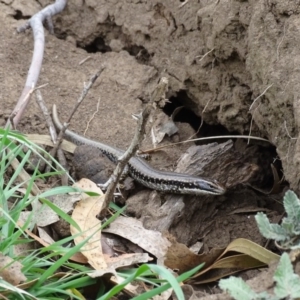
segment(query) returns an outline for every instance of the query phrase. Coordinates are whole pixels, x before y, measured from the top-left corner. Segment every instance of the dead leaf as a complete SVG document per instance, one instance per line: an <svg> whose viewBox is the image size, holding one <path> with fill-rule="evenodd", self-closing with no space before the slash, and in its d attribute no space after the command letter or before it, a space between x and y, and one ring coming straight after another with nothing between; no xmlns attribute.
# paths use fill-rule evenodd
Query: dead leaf
<svg viewBox="0 0 300 300"><path fill-rule="evenodd" d="M56 278L65 278L69 276L73 276L73 274L72 272L68 273L62 272L58 272L53 275L48 277L47 280L51 281L51 279ZM36 279L29 281L25 283L23 283L17 286L19 288L25 290L33 286L39 279L40 278L36 278ZM7 291L9 292L5 294L9 294L11 292Z"/></svg>
<svg viewBox="0 0 300 300"><path fill-rule="evenodd" d="M101 244L101 230L100 232L101 222L95 217L101 210L105 196L101 195L103 196L90 197L83 199L79 201L74 209L72 214L72 218L76 221L81 230L80 233L76 228L70 225L71 233L74 237L75 244L78 244L89 237L91 238L87 242L81 249L82 254L87 258L89 263L94 269L99 270L107 269L107 265L103 256Z"/></svg>
<svg viewBox="0 0 300 300"><path fill-rule="evenodd" d="M23 274L21 271L22 267L23 267L21 263L17 261L15 261L11 258L0 253L0 276L6 281L11 284L15 286L21 283L26 281L27 279Z"/></svg>
<svg viewBox="0 0 300 300"><path fill-rule="evenodd" d="M212 268L207 269L203 274L203 279L197 279L196 281L192 280L191 282L195 284L202 284L207 283L214 282L224 277L226 277L241 271L250 269L257 268L265 267L267 265L247 255L239 254L240 255L235 255L228 257L222 259L213 264Z"/></svg>
<svg viewBox="0 0 300 300"><path fill-rule="evenodd" d="M228 251L233 251L241 253L246 254L266 264L269 264L274 261L278 261L280 257L280 256L255 243L249 240L243 238L239 238L230 243L227 247L223 254L224 256Z"/></svg>
<svg viewBox="0 0 300 300"><path fill-rule="evenodd" d="M177 132L178 132L178 128L170 117L163 113L161 113L156 116L156 119L151 129L151 133L152 143L155 146L161 142L165 136L166 135L171 136Z"/></svg>
<svg viewBox="0 0 300 300"><path fill-rule="evenodd" d="M109 268L108 266L106 269L100 270L95 270L88 273L87 275L91 277L91 278L95 278L102 277L105 275L109 274L113 275L117 275L116 271L114 267Z"/></svg>
<svg viewBox="0 0 300 300"><path fill-rule="evenodd" d="M54 145L52 141L50 136L48 135L31 134L27 134L26 137L32 142L37 143L35 144L47 145L53 147L54 147ZM71 153L74 153L74 151L77 146L69 141L63 140L63 141L60 146L62 150L67 151Z"/></svg>
<svg viewBox="0 0 300 300"><path fill-rule="evenodd" d="M126 293L131 297L137 296L138 295L137 290L138 286L136 284L136 286L131 283L130 283L126 285ZM112 276L110 280L116 285L117 285L121 284L124 280L125 279L121 277L116 274L117 275Z"/></svg>
<svg viewBox="0 0 300 300"><path fill-rule="evenodd" d="M214 263L223 252L225 248L216 248L212 249L209 253L199 255L194 253L185 245L178 242L174 240L168 250L165 257L164 264L169 268L173 270L178 270L178 273L182 273L192 269L205 261L205 267L210 265Z"/></svg>
<svg viewBox="0 0 300 300"><path fill-rule="evenodd" d="M31 242L16 244L13 247L13 252L15 256L25 256L32 252L32 251L36 249L35 243L33 241Z"/></svg>
<svg viewBox="0 0 300 300"><path fill-rule="evenodd" d="M263 211L264 212L269 212L270 210L266 208L257 207L251 206L247 206L249 207L244 207L236 209L230 212L228 215L239 214L246 214L259 212Z"/></svg>
<svg viewBox="0 0 300 300"><path fill-rule="evenodd" d="M39 227L37 227L39 235L40 238L48 244L50 245L51 244L55 243L55 242L52 238L43 228Z"/></svg>
<svg viewBox="0 0 300 300"><path fill-rule="evenodd" d="M115 221L111 223L109 227L102 231L105 232L115 234L127 239L136 244L145 250L158 258L164 257L168 249L171 244L160 232L145 229L140 221L136 219L127 217L119 216Z"/></svg>
<svg viewBox="0 0 300 300"><path fill-rule="evenodd" d="M101 243L101 234L100 229L101 225L100 221L95 217L101 210L104 198L104 196L90 197L83 195L84 199L79 201L73 211L72 217L81 229L79 236L77 229L71 226L71 232L74 237L75 244L77 244L91 236L91 237L81 250L83 255L87 257L89 263L96 271L90 274L91 277L103 276L104 274L111 273L116 274L115 269L121 267L132 265L139 263L147 262L151 259L147 253L137 253L120 255L116 257L112 257L109 255L103 254ZM99 189L96 185L87 179L84 179L77 183L75 187L99 193ZM124 218L120 217L110 225L110 229L114 227L113 224L119 224L116 226L120 226L120 222ZM125 227L124 222L121 226ZM154 237L157 241L158 236Z"/></svg>
<svg viewBox="0 0 300 300"><path fill-rule="evenodd" d="M179 244L173 241L172 245L169 249L165 261L165 265L170 268L179 270L179 273L189 270L204 262L205 263L204 267L197 274L193 276L192 281L194 283L201 284L215 281L221 278L243 270L262 267L267 265L274 261L278 261L280 257L276 254L247 239L240 238L233 241L224 249L212 249L209 253L205 254L197 255L190 251L185 245Z"/></svg>
<svg viewBox="0 0 300 300"><path fill-rule="evenodd" d="M75 244L77 244L89 237L91 237L81 250L83 255L86 257L90 265L97 269L107 268L107 266L103 257L101 243L101 233L100 231L101 223L96 217L101 210L103 203L104 197L102 192L100 188L93 182L84 178L74 184L73 187L77 187L83 190L97 193L101 196L90 197L84 193L81 194L81 200L77 204L72 213L72 217L76 222L79 226L81 230L81 235L76 235L79 233L77 229L71 225L70 227L71 233L74 237Z"/></svg>
<svg viewBox="0 0 300 300"><path fill-rule="evenodd" d="M45 227L54 223L58 221L59 217L48 205L42 204L37 200L33 206L32 211L27 211L21 212L19 219L25 223L30 217L30 225L32 226L35 224L40 227ZM71 194L62 194L50 197L47 199L50 201L63 211L67 213L71 212L75 203L80 200L78 193L70 195Z"/></svg>
<svg viewBox="0 0 300 300"><path fill-rule="evenodd" d="M225 277L244 270L266 266L272 262L279 260L280 256L247 239L239 238L230 243L223 252L216 260L213 264L209 265L205 265L203 269L195 275L193 277L193 283L197 284L201 284L215 281L223 277ZM227 255L232 252L234 253L230 256ZM202 274L204 276L202 280L201 278ZM243 254L236 254L236 252L241 253ZM213 269L218 269L217 271Z"/></svg>
<svg viewBox="0 0 300 300"><path fill-rule="evenodd" d="M26 229L25 232L36 241L38 242L45 247L49 246L50 244L46 242L41 238L30 231ZM76 253L69 259L71 260L79 263L86 264L87 262L87 260L85 256L84 256L80 253ZM17 223L18 226L22 227L23 225L23 223L19 220Z"/></svg>
<svg viewBox="0 0 300 300"><path fill-rule="evenodd" d="M75 187L82 189L82 190L96 193L100 195L103 195L103 193L102 191L95 183L88 179L84 178L81 179L72 186ZM89 195L85 194L83 194L83 198L87 198L90 197Z"/></svg>
<svg viewBox="0 0 300 300"><path fill-rule="evenodd" d="M106 257L106 261L109 267L114 267L115 269L126 266L130 266L141 263L146 263L152 260L154 260L153 259L149 257L148 253L126 253L128 254L123 254L119 256L115 257L110 257L104 256Z"/></svg>

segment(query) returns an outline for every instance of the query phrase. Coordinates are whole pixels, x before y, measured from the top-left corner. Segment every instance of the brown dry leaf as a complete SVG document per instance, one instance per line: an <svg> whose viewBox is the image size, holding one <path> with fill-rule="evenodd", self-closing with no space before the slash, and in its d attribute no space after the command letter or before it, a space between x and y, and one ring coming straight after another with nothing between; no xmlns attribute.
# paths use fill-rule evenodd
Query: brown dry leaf
<svg viewBox="0 0 300 300"><path fill-rule="evenodd" d="M101 243L101 231L100 233L101 222L95 217L101 210L103 202L104 197L102 192L100 188L93 182L88 179L83 178L76 183L72 186L77 187L83 190L97 193L102 196L90 197L84 193L80 194L82 199L76 206L73 211L72 216L81 229L82 232L83 233L74 238L75 245L79 243L83 240L90 236L92 236L81 250L83 255L86 257L91 266L93 266L96 270L105 268L107 266L103 257ZM77 234L78 230L72 226L70 226L71 233L73 236Z"/></svg>
<svg viewBox="0 0 300 300"><path fill-rule="evenodd" d="M127 217L119 216L115 221L110 224L109 228L104 229L103 232L115 234L127 239L145 250L158 258L164 257L167 251L171 244L160 232L145 229L140 221L136 219Z"/></svg>
<svg viewBox="0 0 300 300"><path fill-rule="evenodd" d="M281 185L284 180L284 178L283 176L280 180L277 170L273 164L271 164L272 174L273 172L274 181L273 186L269 194L276 194L281 192L282 190L282 189Z"/></svg>
<svg viewBox="0 0 300 300"><path fill-rule="evenodd" d="M75 244L78 244L89 237L91 238L87 242L81 249L82 254L87 258L90 265L97 270L102 270L108 268L106 263L102 252L101 241L101 230L100 232L101 223L96 217L101 210L103 204L104 198L103 194L102 196L91 197L85 198L78 202L72 213L72 217L76 222L80 228L81 232L71 225L70 227L71 233L74 237Z"/></svg>
<svg viewBox="0 0 300 300"><path fill-rule="evenodd" d="M262 266L266 264L262 262L245 254L236 254L238 255L234 255L223 258L217 261L213 265L211 269L231 268L235 267L244 269L245 268L250 268L256 265Z"/></svg>
<svg viewBox="0 0 300 300"><path fill-rule="evenodd" d="M39 279L37 277L37 279L29 281L26 282L21 284L17 285L17 287L23 290L26 290L33 286ZM61 278L69 276L73 276L73 274L71 273L58 272L53 275L49 277L48 278L49 282L52 278ZM7 296L11 294L11 291L8 290L6 291L1 292L1 296ZM32 298L35 299L37 298Z"/></svg>
<svg viewBox="0 0 300 300"><path fill-rule="evenodd" d="M141 291L143 291L146 289L144 284L136 285L132 285L134 284L130 283L126 285L126 286L123 290L124 293L130 297L130 299L141 294ZM165 300L170 299L170 297L172 293L172 289L168 289L168 290L164 292L159 295L157 295L150 299L157 300ZM110 280L114 285L118 285L122 283L124 280L125 279L121 277L116 274L110 278Z"/></svg>
<svg viewBox="0 0 300 300"><path fill-rule="evenodd" d="M289 254L290 259L293 263L294 262L299 259L300 253L300 249L296 249L292 250Z"/></svg>
<svg viewBox="0 0 300 300"><path fill-rule="evenodd" d="M112 256L106 254L102 254L107 264L107 269L103 270L96 270L92 272L91 271L88 275L93 278L101 277L105 274L112 274L116 275L117 274L115 270L121 267L130 266L142 263L146 263L152 260L154 260L150 257L149 257L148 253L127 253L120 255L112 257Z"/></svg>
<svg viewBox="0 0 300 300"><path fill-rule="evenodd" d="M26 256L33 251L37 249L36 248L34 241L30 242L17 244L13 246L13 252L15 256Z"/></svg>
<svg viewBox="0 0 300 300"><path fill-rule="evenodd" d="M36 225L41 227L45 227L59 221L59 217L49 206L41 204L38 200L32 202L31 207L32 205L32 211L25 211L21 212L19 219L25 223L29 218L31 223L27 226L32 227ZM66 213L72 212L74 203L80 200L80 193L71 193L69 194L61 194L49 197L48 196L48 200L50 201L63 211ZM18 190L24 194L27 190L21 189ZM98 193L103 193L98 187Z"/></svg>
<svg viewBox="0 0 300 300"><path fill-rule="evenodd" d="M37 279L29 281L26 282L18 285L16 287L21 289L24 290L28 289L34 285L38 280L38 277ZM8 296L12 294L11 290L6 290L1 292L1 297L2 295L3 299L7 299L3 297L5 296ZM36 298L29 298L32 299L38 299Z"/></svg>
<svg viewBox="0 0 300 300"><path fill-rule="evenodd" d="M131 265L138 263L147 262L150 260L149 255L144 253L130 254L125 254L117 257L113 257L103 254L101 243L101 230L100 232L101 222L95 217L101 210L103 204L104 196L98 196L96 197L89 197L78 202L73 212L72 216L81 229L81 234L73 239L76 245L88 237L92 236L81 250L83 255L87 257L89 263L97 272L89 275L93 277L101 276L108 273L115 273L115 268ZM91 190L91 185L88 180L84 180L84 185L80 185L80 188ZM78 230L71 225L71 232L74 237L78 233Z"/></svg>
<svg viewBox="0 0 300 300"><path fill-rule="evenodd" d="M104 255L106 261L108 266L105 270L95 270L94 272L90 272L88 275L93 278L101 277L106 274L112 274L115 275L111 277L110 280L113 284L119 284L120 282L116 282L115 278L119 278L115 270L120 267L129 266L134 265L140 263L144 263L150 261L151 259L147 253L131 253L129 254L124 254L120 256L116 257L109 257L108 255ZM132 286L132 284L128 284L124 287L123 292L124 292L132 297L138 295L135 293L136 287ZM121 282L125 280L122 277Z"/></svg>
<svg viewBox="0 0 300 300"><path fill-rule="evenodd" d="M55 243L55 242L52 238L43 228L39 227L37 227L39 235L40 238L45 242L50 245L51 244Z"/></svg>
<svg viewBox="0 0 300 300"><path fill-rule="evenodd" d="M174 270L178 270L178 273L182 273L192 269L205 261L205 266L208 266L214 263L217 259L223 252L225 248L218 248L211 249L210 253L198 255L193 252L185 245L178 242L174 240L168 250L165 257L164 264L169 268Z"/></svg>
<svg viewBox="0 0 300 300"><path fill-rule="evenodd" d="M257 207L253 206L249 206L240 208L234 210L229 213L228 214L228 215L239 214L246 214L260 212L270 212L270 210L266 208Z"/></svg>
<svg viewBox="0 0 300 300"><path fill-rule="evenodd" d="M89 274L86 274L92 278L96 278L101 277L108 274L115 275L117 275L116 271L114 267L109 268L108 266L106 269L100 270L95 270L88 273Z"/></svg>
<svg viewBox="0 0 300 300"><path fill-rule="evenodd" d="M92 192L97 193L100 195L103 195L103 193L102 191L95 183L88 179L84 178L81 179L72 186L75 187L79 188L83 190ZM82 194L83 198L87 198L90 197L86 194Z"/></svg>
<svg viewBox="0 0 300 300"><path fill-rule="evenodd" d="M165 261L165 265L170 268L179 270L179 273L189 270L201 263L205 263L204 267L197 274L193 276L193 283L206 283L215 281L221 278L243 270L265 266L273 261L278 261L280 257L276 254L247 239L240 238L233 241L224 249L213 249L207 254L197 255L193 253L184 245L173 242L172 246L169 249Z"/></svg>
<svg viewBox="0 0 300 300"><path fill-rule="evenodd" d="M52 141L50 136L48 135L31 134L27 134L26 137L32 142L37 143L35 144L47 145L53 147L54 145ZM76 147L77 146L72 143L68 141L64 140L63 140L60 146L62 150L67 151L71 153L74 153Z"/></svg>
<svg viewBox="0 0 300 300"><path fill-rule="evenodd" d="M227 247L223 254L224 256L228 251L233 251L241 253L246 254L266 264L269 264L274 261L278 261L280 257L280 256L272 252L253 242L249 240L243 238L239 238L230 243Z"/></svg>
<svg viewBox="0 0 300 300"><path fill-rule="evenodd" d="M30 231L26 229L25 232L36 241L38 242L45 247L49 246L50 244L46 242L41 238ZM71 260L79 263L86 264L87 262L87 260L85 256L84 256L80 253L76 253L69 259ZM19 220L17 223L18 226L22 227L23 225L23 223Z"/></svg>
<svg viewBox="0 0 300 300"><path fill-rule="evenodd" d="M193 276L193 282L199 284L204 283L212 282L224 277L240 271L249 269L262 267L279 260L280 256L247 239L239 238L230 243L227 247L214 263L210 266L206 265L199 273ZM233 255L224 257L226 255L231 252L235 253ZM201 280L201 275L205 275L205 279ZM219 269L216 271L211 271L214 269ZM235 252L241 253L243 254L236 254ZM197 281L195 282L195 278Z"/></svg>
<svg viewBox="0 0 300 300"><path fill-rule="evenodd" d="M0 253L0 276L6 281L11 284L15 286L21 283L26 281L27 279L23 274L21 271L22 265L22 264L17 261L15 261L11 258Z"/></svg>
<svg viewBox="0 0 300 300"><path fill-rule="evenodd" d="M94 272L87 274L92 278L94 278L101 277L106 274L111 274L114 275L110 277L110 280L113 285L117 285L122 283L124 280L125 279L119 276L118 276L114 268L109 268L105 270L95 270ZM135 290L139 287L134 285L130 283L126 285L122 291L124 293L125 293L131 297L129 298L131 298L138 295L137 291Z"/></svg>
<svg viewBox="0 0 300 300"><path fill-rule="evenodd" d="M31 222L29 225L33 226L35 224L41 227L45 227L58 221L60 217L48 206L43 204L37 201L31 206L33 207L32 211L27 211L21 212L19 220L22 220L24 224L30 217ZM66 213L72 212L74 204L75 203L80 200L78 193L71 194L73 195L67 194L62 194L50 197L48 197L49 202L50 201Z"/></svg>
<svg viewBox="0 0 300 300"><path fill-rule="evenodd" d="M209 268L203 272L204 275L202 280L197 277L197 281L191 281L195 284L202 284L207 283L214 282L224 277L226 277L238 272L249 269L265 267L267 265L247 255L243 254L235 255L223 258L219 260L210 268Z"/></svg>
<svg viewBox="0 0 300 300"><path fill-rule="evenodd" d="M34 285L39 279L39 278L32 280L22 284L18 285L17 287L24 290L28 289ZM72 276L73 275L72 273L58 272L53 275L48 277L47 280L49 280L49 281L54 278L63 278L68 276ZM9 290L6 294L6 295L10 293Z"/></svg>
<svg viewBox="0 0 300 300"><path fill-rule="evenodd" d="M24 230L27 234L42 245L46 247L47 246L49 246L49 244L39 237L30 231L26 229L27 230ZM19 220L18 219L17 224L18 226L23 227L24 224L23 221Z"/></svg>
<svg viewBox="0 0 300 300"><path fill-rule="evenodd" d="M123 291L127 292L125 293L131 297L137 296L138 295L137 288L138 290L138 286L131 283L130 283L126 285L126 289ZM117 285L121 284L124 280L125 279L121 277L116 274L110 278L111 282L113 282L113 284Z"/></svg>
<svg viewBox="0 0 300 300"><path fill-rule="evenodd" d="M120 267L129 266L141 263L146 263L152 260L153 259L149 257L148 253L126 253L128 254L123 254L119 256L115 257L110 257L106 255L103 256L105 256L108 267L112 267L116 269Z"/></svg>

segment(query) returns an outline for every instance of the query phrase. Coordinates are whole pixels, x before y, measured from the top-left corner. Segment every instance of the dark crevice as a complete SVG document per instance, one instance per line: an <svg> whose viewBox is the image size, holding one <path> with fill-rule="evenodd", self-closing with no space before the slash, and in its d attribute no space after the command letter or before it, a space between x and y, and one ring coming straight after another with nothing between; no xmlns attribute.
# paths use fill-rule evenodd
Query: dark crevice
<svg viewBox="0 0 300 300"><path fill-rule="evenodd" d="M104 53L112 51L110 47L107 45L102 37L97 37L96 39L89 44L82 47L80 46L82 45L77 44L77 47L83 48L85 50L89 53L94 53L99 52Z"/></svg>
<svg viewBox="0 0 300 300"><path fill-rule="evenodd" d="M95 53L99 52L104 53L114 51L119 51L124 50L126 51L137 60L138 63L147 65L153 56L153 54L148 52L148 50L143 46L134 44L129 36L123 33L121 28L114 23L112 22L101 27L101 33L88 44L84 43L84 41L77 41L76 47L83 49L89 53ZM57 38L65 40L67 37L67 33L59 30L59 26L55 29L55 34ZM120 40L120 47L118 50L114 50L114 47L110 43L114 40ZM151 37L147 34L144 34L144 41L150 41ZM60 23L60 17L58 16L55 22Z"/></svg>
<svg viewBox="0 0 300 300"><path fill-rule="evenodd" d="M129 42L128 39L124 38L126 42L123 48L123 50L127 51L130 55L135 57L137 61L138 62L142 64L148 64L153 55L150 54L147 49L142 46L138 46ZM108 41L101 37L97 37L90 43L86 45L84 45L77 43L77 47L81 48L88 52L89 53L94 53L99 52L104 53L113 51L109 45ZM146 35L145 38L147 38Z"/></svg>
<svg viewBox="0 0 300 300"><path fill-rule="evenodd" d="M185 91L179 91L177 95L170 98L169 101L164 108L164 112L170 116L174 111L177 107L184 107L176 115L174 119L175 122L181 122L188 123L192 126L195 131L199 131L198 130L201 124L201 118L195 114L191 108L194 105L192 101L188 96ZM204 122L203 123L199 132L199 136L204 137L209 136L224 135L229 134L228 130L224 126L220 125L210 125Z"/></svg>
<svg viewBox="0 0 300 300"><path fill-rule="evenodd" d="M19 20L27 20L31 17L28 16L28 17L23 16L22 12L19 10L15 10L14 19Z"/></svg>
<svg viewBox="0 0 300 300"><path fill-rule="evenodd" d="M277 156L276 147L267 143L263 143L251 140L249 145L247 144L247 140L239 140L238 138L234 139L230 139L234 141L236 151L242 152L249 156L249 162L259 166L260 170L259 174L264 174L255 178L251 184L255 187L263 186L265 190L271 190L274 180L271 165L273 165L276 169L280 178L283 177L281 161L275 159ZM201 128L196 137L205 137L231 135L241 135L237 132L229 132L223 125L210 125L204 122L201 124L201 117L197 116L193 111L194 104L185 91L181 91L169 99L170 103L165 104L164 111L167 115L171 116L178 107L183 107L175 117L174 122L184 122L190 124L197 133L200 126L201 125ZM224 143L227 139L216 138L215 140L198 142L195 144L206 144L212 142ZM246 131L244 135L248 134Z"/></svg>
<svg viewBox="0 0 300 300"><path fill-rule="evenodd" d="M150 54L147 49L146 49L142 46L132 45L123 49L127 51L130 55L135 57L138 63L144 64L148 64L153 55Z"/></svg>
<svg viewBox="0 0 300 300"><path fill-rule="evenodd" d="M232 51L232 52L228 58L227 60L228 62L232 62L241 61L240 57L237 51Z"/></svg>
<svg viewBox="0 0 300 300"><path fill-rule="evenodd" d="M58 30L54 29L55 31L55 35L58 39L62 40L66 40L67 38L67 34L64 32L56 31Z"/></svg>

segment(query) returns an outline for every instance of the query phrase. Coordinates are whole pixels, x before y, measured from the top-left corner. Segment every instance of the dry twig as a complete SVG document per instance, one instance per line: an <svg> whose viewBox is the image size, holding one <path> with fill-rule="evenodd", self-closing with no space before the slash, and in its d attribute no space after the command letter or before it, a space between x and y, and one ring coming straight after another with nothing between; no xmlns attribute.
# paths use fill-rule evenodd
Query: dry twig
<svg viewBox="0 0 300 300"><path fill-rule="evenodd" d="M45 40L43 27L43 23L46 19L49 27L49 28L53 30L53 26L51 21L51 17L56 14L62 11L66 7L67 0L58 0L53 4L49 5L36 14L30 18L26 24L18 28L17 32L22 32L31 27L33 31L34 41L34 48L33 55L30 67L28 73L26 82L21 95L6 125L8 128L9 124L12 128L16 128L30 100L30 97L37 83L39 76L42 64L45 44Z"/></svg>
<svg viewBox="0 0 300 300"><path fill-rule="evenodd" d="M268 90L269 89L273 86L273 83L269 85L259 96L255 98L251 105L249 109L249 112L251 110L255 102L265 94Z"/></svg>
<svg viewBox="0 0 300 300"><path fill-rule="evenodd" d="M187 140L174 143L163 145L159 147L153 148L152 149L140 150L141 154L146 154L155 152L161 149L169 147L173 147L174 145L185 144L183 143L202 141L212 140L219 139L230 139L234 138L239 139L248 139L261 141L269 143L273 145L275 144L266 139L260 137L245 135L225 135L223 136L214 136L199 138L193 139L189 139Z"/></svg>
<svg viewBox="0 0 300 300"><path fill-rule="evenodd" d="M57 135L52 119L43 99L41 92L38 89L36 92L36 100L45 118L45 120L49 129L50 135L53 142L54 144L57 139ZM58 148L58 155L60 164L66 169L67 164L66 159L62 150ZM65 172L61 177L62 185L67 185L68 183L68 176ZM50 172L52 161L48 159L48 163L46 169L46 173ZM41 170L44 170L46 163L43 159L43 161L41 161L40 166ZM51 150L50 153L51 155Z"/></svg>
<svg viewBox="0 0 300 300"><path fill-rule="evenodd" d="M99 111L99 107L101 98L99 97L97 104L96 109L91 118L88 120L87 125L84 131L83 135L85 136L87 131L89 128L89 126L91 122L94 118L95 116Z"/></svg>
<svg viewBox="0 0 300 300"><path fill-rule="evenodd" d="M101 67L99 71L95 74L93 75L88 83L84 88L76 104L70 114L67 120L63 125L63 127L58 136L55 145L51 151L50 154L54 157L58 148L62 142L64 133L68 126L74 114L86 96L88 92L96 80L100 75L104 69L104 67Z"/></svg>

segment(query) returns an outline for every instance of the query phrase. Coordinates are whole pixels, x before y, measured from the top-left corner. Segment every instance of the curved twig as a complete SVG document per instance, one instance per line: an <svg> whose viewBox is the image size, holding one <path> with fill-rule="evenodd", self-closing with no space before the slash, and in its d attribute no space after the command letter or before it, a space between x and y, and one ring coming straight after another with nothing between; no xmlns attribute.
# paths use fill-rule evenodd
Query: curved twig
<svg viewBox="0 0 300 300"><path fill-rule="evenodd" d="M26 24L22 26L17 29L18 32L22 32L31 27L33 31L34 41L34 48L33 55L30 67L28 73L26 82L21 95L8 121L6 126L10 125L14 128L17 126L25 110L28 103L29 103L32 92L36 85L38 80L42 64L44 51L45 41L43 23L46 19L48 24L51 24L50 20L52 16L62 11L65 7L67 3L67 0L56 0L54 4L49 5L36 14L31 17Z"/></svg>

